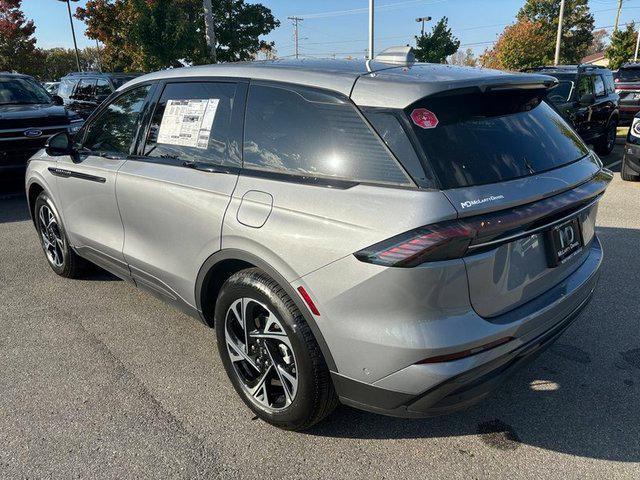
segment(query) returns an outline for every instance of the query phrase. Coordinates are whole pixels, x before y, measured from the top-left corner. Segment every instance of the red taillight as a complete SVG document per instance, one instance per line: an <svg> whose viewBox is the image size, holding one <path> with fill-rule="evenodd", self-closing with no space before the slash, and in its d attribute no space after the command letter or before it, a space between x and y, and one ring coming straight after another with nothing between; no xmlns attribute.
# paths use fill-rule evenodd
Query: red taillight
<svg viewBox="0 0 640 480"><path fill-rule="evenodd" d="M303 286L299 286L297 289L299 293L313 314L320 317L320 313L315 304L308 293Z"/></svg>
<svg viewBox="0 0 640 480"><path fill-rule="evenodd" d="M475 235L475 231L462 221L455 220L448 222L444 222L423 227L401 234L357 252L353 255L361 261L387 266L402 267L412 267L428 261L434 261L458 258L464 254Z"/></svg>

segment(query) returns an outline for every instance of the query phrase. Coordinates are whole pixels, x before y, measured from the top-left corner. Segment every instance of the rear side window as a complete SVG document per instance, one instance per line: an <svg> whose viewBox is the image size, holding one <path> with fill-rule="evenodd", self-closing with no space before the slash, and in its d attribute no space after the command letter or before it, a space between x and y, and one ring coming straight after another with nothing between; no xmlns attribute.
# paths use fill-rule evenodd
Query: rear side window
<svg viewBox="0 0 640 480"><path fill-rule="evenodd" d="M97 96L108 96L112 91L111 87L109 83L106 79L98 79L97 82L96 86L96 90L95 92Z"/></svg>
<svg viewBox="0 0 640 480"><path fill-rule="evenodd" d="M236 83L199 82L167 83L153 115L144 151L145 156L169 158L220 165L230 165L239 166L241 160L230 153L231 121L236 87Z"/></svg>
<svg viewBox="0 0 640 480"><path fill-rule="evenodd" d="M447 189L506 181L539 173L576 161L588 154L588 148L552 107L540 100L541 92L519 91L521 92L471 93L434 97L418 102L405 110L412 120L413 128L428 160L443 188ZM418 125L420 117L420 113L429 120L428 124ZM430 117L426 112L434 114Z"/></svg>
<svg viewBox="0 0 640 480"><path fill-rule="evenodd" d="M245 124L243 167L267 171L311 177L324 177L371 183L402 185L413 185L408 176L348 100L316 89L280 87L259 85L251 85L249 93Z"/></svg>
<svg viewBox="0 0 640 480"><path fill-rule="evenodd" d="M613 77L611 74L605 74L603 77L607 94L609 94L614 93L615 89L615 86L614 82Z"/></svg>

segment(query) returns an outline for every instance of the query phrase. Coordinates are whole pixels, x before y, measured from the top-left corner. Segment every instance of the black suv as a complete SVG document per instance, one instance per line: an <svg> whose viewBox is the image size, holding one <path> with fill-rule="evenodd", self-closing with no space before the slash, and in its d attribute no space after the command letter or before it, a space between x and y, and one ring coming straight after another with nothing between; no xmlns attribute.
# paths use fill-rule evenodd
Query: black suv
<svg viewBox="0 0 640 480"><path fill-rule="evenodd" d="M27 160L35 153L43 147L48 138L57 133L63 131L74 133L83 125L83 119L73 112L66 109L60 97L51 95L32 77L20 74L0 72L0 177L13 172L18 173L25 170Z"/></svg>
<svg viewBox="0 0 640 480"><path fill-rule="evenodd" d="M618 71L614 73L615 89L620 98L620 107L621 123L626 125L630 123L638 112L640 112L640 63L628 63L621 66Z"/></svg>
<svg viewBox="0 0 640 480"><path fill-rule="evenodd" d="M586 142L592 144L597 153L603 155L609 154L615 145L616 133L620 117L619 97L615 90L615 86L612 72L607 68L590 65L564 65L541 67L529 70L541 73L555 77L559 82L558 86L548 92L547 99L574 128Z"/></svg>
<svg viewBox="0 0 640 480"><path fill-rule="evenodd" d="M58 95L63 99L66 106L75 111L85 119L113 92L122 85L141 74L117 73L85 72L73 72L62 78L58 90Z"/></svg>
<svg viewBox="0 0 640 480"><path fill-rule="evenodd" d="M633 119L633 120L628 132L621 168L621 179L628 181L640 181L640 112L638 112Z"/></svg>

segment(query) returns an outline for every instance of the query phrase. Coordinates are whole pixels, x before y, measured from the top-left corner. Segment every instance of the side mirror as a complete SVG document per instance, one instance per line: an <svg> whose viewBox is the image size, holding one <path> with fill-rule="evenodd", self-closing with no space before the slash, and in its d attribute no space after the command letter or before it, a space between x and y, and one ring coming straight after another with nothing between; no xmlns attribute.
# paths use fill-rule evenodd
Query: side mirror
<svg viewBox="0 0 640 480"><path fill-rule="evenodd" d="M58 95L54 95L52 96L53 104L59 106L65 105L64 104L64 100Z"/></svg>
<svg viewBox="0 0 640 480"><path fill-rule="evenodd" d="M587 106L593 104L595 101L595 95L592 93L587 93L582 96L579 100L580 105Z"/></svg>
<svg viewBox="0 0 640 480"><path fill-rule="evenodd" d="M73 153L72 144L71 140L67 132L60 132L50 137L45 145L45 149L46 153L50 156L60 156L69 155Z"/></svg>

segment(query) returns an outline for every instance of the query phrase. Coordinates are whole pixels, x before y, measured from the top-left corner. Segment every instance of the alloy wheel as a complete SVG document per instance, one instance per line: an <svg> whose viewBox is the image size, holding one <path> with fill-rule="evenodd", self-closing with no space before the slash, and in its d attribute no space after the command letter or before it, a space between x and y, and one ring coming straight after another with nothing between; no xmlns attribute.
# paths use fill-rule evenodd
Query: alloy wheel
<svg viewBox="0 0 640 480"><path fill-rule="evenodd" d="M227 349L233 369L243 389L256 404L270 411L282 410L290 405L295 398L298 385L298 371L292 346L280 320L266 305L254 299L248 298L240 298L232 303L225 316L225 337Z"/></svg>
<svg viewBox="0 0 640 480"><path fill-rule="evenodd" d="M44 249L49 261L56 267L61 267L64 263L64 243L60 229L55 216L48 205L42 205L39 210L38 216L39 220L39 228Z"/></svg>

